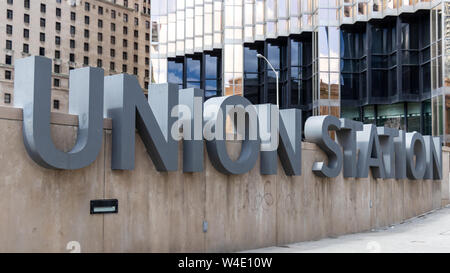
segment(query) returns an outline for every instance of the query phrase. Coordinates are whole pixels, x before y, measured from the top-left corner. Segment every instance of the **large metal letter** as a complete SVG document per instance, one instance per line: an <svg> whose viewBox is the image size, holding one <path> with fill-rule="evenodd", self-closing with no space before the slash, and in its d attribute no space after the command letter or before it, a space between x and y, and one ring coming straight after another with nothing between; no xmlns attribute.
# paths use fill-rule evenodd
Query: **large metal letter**
<svg viewBox="0 0 450 273"><path fill-rule="evenodd" d="M399 135L398 137L394 137L395 157L395 178L398 179L405 179L406 177L406 146L405 131L401 130L399 131Z"/></svg>
<svg viewBox="0 0 450 273"><path fill-rule="evenodd" d="M283 110L280 110L279 135L279 141L278 154L286 175L291 176L297 176L301 175L302 159L302 148L301 144L302 132L302 114L301 110L297 109L287 109Z"/></svg>
<svg viewBox="0 0 450 273"><path fill-rule="evenodd" d="M272 104L261 104L255 106L258 112L259 130L259 134L261 142L260 147L260 174L265 175L270 175L277 174L278 165L277 158L277 150L279 146L279 129L280 115L279 110L277 106Z"/></svg>
<svg viewBox="0 0 450 273"><path fill-rule="evenodd" d="M425 142L421 134L417 132L410 133L406 133L406 151L407 173L407 177L414 180L423 179L426 169L426 161Z"/></svg>
<svg viewBox="0 0 450 273"><path fill-rule="evenodd" d="M344 177L357 177L357 153L356 132L363 130L363 123L355 121L349 119L341 118L341 129L336 132L338 142L342 147L344 152L343 153L344 157L343 168L344 169L343 174Z"/></svg>
<svg viewBox="0 0 450 273"><path fill-rule="evenodd" d="M64 169L70 170L83 168L94 162L101 149L103 133L103 70L98 68L84 68L71 71L69 82L69 114L78 115L79 125L76 143L70 152L66 153L57 149L52 141L50 128L51 76L51 59L35 56L17 60L15 65L14 91L15 95L14 106L23 108L23 137L27 152L35 162L45 168Z"/></svg>
<svg viewBox="0 0 450 273"><path fill-rule="evenodd" d="M212 164L217 170L225 174L241 174L250 171L254 166L258 157L260 142L258 128L258 121L256 109L248 100L240 96L230 96L226 97L219 97L211 98L204 103L204 117L205 123L209 126L205 126L206 131L210 125L211 134L205 134L207 151ZM246 120L245 125L245 130L243 138L241 152L238 159L234 161L228 155L226 144L226 118L232 110L240 112L245 111Z"/></svg>
<svg viewBox="0 0 450 273"><path fill-rule="evenodd" d="M204 153L203 128L203 109L204 91L196 88L180 89L179 96L179 100L180 106L186 106L190 113L189 117L185 116L181 117L184 121L183 124L190 124L189 128L183 128L183 172L202 172L204 168Z"/></svg>
<svg viewBox="0 0 450 273"><path fill-rule="evenodd" d="M178 86L175 84L153 84L149 85L149 94L147 100L135 76L124 74L105 77L105 115L113 119L112 146L112 152L111 165L112 169L129 170L134 169L135 163L135 128L137 129L146 148L155 166L158 171L175 171L178 167L178 143L171 135L171 128L177 117L171 117L171 111L178 103Z"/></svg>
<svg viewBox="0 0 450 273"><path fill-rule="evenodd" d="M330 130L338 131L341 126L340 120L333 116L315 116L308 118L305 124L305 140L311 142L316 143L326 154L328 158L328 165L323 162L315 162L313 166L313 172L317 175L323 177L337 177L341 171L343 156L341 148L330 136L328 132Z"/></svg>
<svg viewBox="0 0 450 273"><path fill-rule="evenodd" d="M427 179L439 180L442 179L442 152L441 139L440 137L424 136L426 151L426 160L427 166L424 178Z"/></svg>
<svg viewBox="0 0 450 273"><path fill-rule="evenodd" d="M382 152L385 170L385 178L389 179L395 177L395 153L394 138L398 136L399 132L397 129L385 127L377 127L377 131Z"/></svg>
<svg viewBox="0 0 450 273"><path fill-rule="evenodd" d="M368 177L369 171L369 167L371 168L373 177L376 178L385 178L385 170L379 141L377 131L375 125L371 124L365 124L362 131L357 132L357 145L359 150L358 167L358 178L364 178Z"/></svg>
<svg viewBox="0 0 450 273"><path fill-rule="evenodd" d="M302 150L301 146L302 128L302 119L301 110L297 109L287 109L278 111L274 114L279 114L279 117L272 116L273 112L268 110L273 106L270 104L265 104L261 105L257 105L258 111L258 116L260 123L260 128L262 127L261 122L267 122L268 126L271 132L273 124L277 122L274 119L278 118L278 129L275 136L273 133L270 137L275 137L279 139L279 144L276 150L267 151L262 149L260 156L260 174L276 174L278 165L277 158L277 152L286 175L291 176L297 176L301 175L301 156ZM261 115L266 115L263 117L259 116ZM259 131L261 133L268 133ZM263 108L266 111L262 111Z"/></svg>

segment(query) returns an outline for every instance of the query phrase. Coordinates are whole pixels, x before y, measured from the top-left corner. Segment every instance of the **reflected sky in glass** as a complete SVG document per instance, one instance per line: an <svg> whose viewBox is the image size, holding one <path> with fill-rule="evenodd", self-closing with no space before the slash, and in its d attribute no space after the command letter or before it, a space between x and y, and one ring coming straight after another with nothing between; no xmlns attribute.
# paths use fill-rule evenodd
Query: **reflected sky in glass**
<svg viewBox="0 0 450 273"><path fill-rule="evenodd" d="M178 62L172 61L168 61L168 82L173 83L182 84L183 82L183 64Z"/></svg>
<svg viewBox="0 0 450 273"><path fill-rule="evenodd" d="M257 72L258 70L258 65L257 50L255 49L251 49L247 47L245 47L244 50L244 72Z"/></svg>
<svg viewBox="0 0 450 273"><path fill-rule="evenodd" d="M205 66L206 64L205 71L205 75L207 79L216 78L217 78L217 64L218 58L217 56L207 55L205 57Z"/></svg>
<svg viewBox="0 0 450 273"><path fill-rule="evenodd" d="M269 61L276 70L278 70L280 66L280 47L276 45L270 44L268 44L267 49L268 55L267 57ZM270 67L267 68L270 69Z"/></svg>
<svg viewBox="0 0 450 273"><path fill-rule="evenodd" d="M200 81L201 66L201 62L199 59L187 58L187 72L186 70L187 76L187 81Z"/></svg>

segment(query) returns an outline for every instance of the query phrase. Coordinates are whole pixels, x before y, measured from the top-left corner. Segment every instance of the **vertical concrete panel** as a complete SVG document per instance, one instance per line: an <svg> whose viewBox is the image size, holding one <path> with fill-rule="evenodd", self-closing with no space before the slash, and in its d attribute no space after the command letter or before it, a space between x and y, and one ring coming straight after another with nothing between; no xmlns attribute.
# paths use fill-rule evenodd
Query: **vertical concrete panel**
<svg viewBox="0 0 450 273"><path fill-rule="evenodd" d="M303 201L305 197L303 195L305 183L303 176L298 177L289 177L284 174L284 171L282 171L276 175L272 176L272 179L277 181L277 209L276 214L277 218L276 225L276 229L277 245L284 245L294 241L303 241L306 239L305 235L306 219L305 219Z"/></svg>
<svg viewBox="0 0 450 273"><path fill-rule="evenodd" d="M278 238L279 244L286 244L290 242L309 240L326 236L336 236L343 234L370 229L369 188L369 179L343 179L342 175L333 179L319 179L311 171L313 162L325 160L325 156L315 145L308 143L303 143L303 173L301 177L286 177L282 172L278 174L279 185L278 190L279 201L277 216Z"/></svg>
<svg viewBox="0 0 450 273"><path fill-rule="evenodd" d="M325 218L324 193L324 182L328 179L316 177L312 171L312 166L315 161L324 161L324 154L321 152L316 152L309 149L304 149L303 164L303 179L304 183L303 200L304 213L303 216L305 220L305 238L309 238L309 240L314 240L323 237L327 235L326 230L324 216Z"/></svg>
<svg viewBox="0 0 450 273"><path fill-rule="evenodd" d="M339 176L333 179L329 179L326 183L328 200L330 202L326 205L329 209L329 220L330 218L329 228L328 232L330 236L337 236L343 234L345 234L348 229L348 221L351 220L350 211L350 207L348 203L350 198L349 193L350 193L347 189L349 185L345 183L341 172Z"/></svg>
<svg viewBox="0 0 450 273"><path fill-rule="evenodd" d="M344 220L346 225L345 233L352 233L357 232L361 230L370 230L370 185L369 178L365 179L359 179L351 178L349 179L344 179L343 184L345 185L346 203L346 208L347 212ZM334 197L338 199L338 196Z"/></svg>
<svg viewBox="0 0 450 273"><path fill-rule="evenodd" d="M404 219L404 181L402 180L398 180L392 179L392 190L391 197L392 201L391 203L390 212L392 215L392 222L390 223L401 223Z"/></svg>
<svg viewBox="0 0 450 273"><path fill-rule="evenodd" d="M205 235L205 251L212 252L224 252L233 249L231 242L231 234L228 227L229 219L228 207L230 201L229 197L228 176L216 171L209 160L208 156L205 151L205 169L204 173L205 177L205 192L206 196L205 211L205 218L208 222L208 231Z"/></svg>
<svg viewBox="0 0 450 273"><path fill-rule="evenodd" d="M276 245L276 180L269 176L261 176L259 173L259 160L250 172L242 175L223 176L213 169L208 162L207 171L207 175L214 172L216 176L206 179L212 183L207 183L207 200L206 213L209 226L207 234L207 251L223 251L226 249L235 251L262 246ZM228 146L231 158L237 158L240 152L240 144L232 141ZM214 239L217 235L226 241L222 244L217 244ZM223 195L222 197L216 198L217 195ZM246 229L246 233L241 231Z"/></svg>
<svg viewBox="0 0 450 273"><path fill-rule="evenodd" d="M369 200L370 206L369 204L370 210L370 227L373 228L377 227L377 216L378 218L377 211L377 183L376 179L374 179L370 171L369 172L369 177L365 179L367 179L369 183L369 190L370 202Z"/></svg>
<svg viewBox="0 0 450 273"><path fill-rule="evenodd" d="M375 227L388 226L391 222L391 218L392 196L392 181L390 180L378 179L372 178L372 183L374 184L375 192L375 198L373 204L375 208L376 218Z"/></svg>
<svg viewBox="0 0 450 273"><path fill-rule="evenodd" d="M373 184L374 194L374 200L372 203L375 215L375 221L373 227L381 227L386 226L397 223L403 221L403 217L404 213L403 208L403 184L402 180L388 179L377 179L371 178Z"/></svg>
<svg viewBox="0 0 450 273"><path fill-rule="evenodd" d="M424 202L423 198L421 195L421 190L422 186L420 181L414 181L405 179L404 182L404 198L405 206L404 204L405 212L405 219L411 218L417 215L420 215L420 211L421 211L420 207L422 202Z"/></svg>
<svg viewBox="0 0 450 273"><path fill-rule="evenodd" d="M202 229L202 224L204 217L204 181L201 174L184 174L180 171L164 173L156 170L139 136L136 135L136 163L134 171L124 171L110 170L110 160L106 160L105 198L117 198L119 202L119 213L105 216L105 251L134 252L192 252L204 250L204 237ZM111 147L111 134L107 136L107 146ZM109 152L106 158L110 159Z"/></svg>
<svg viewBox="0 0 450 273"><path fill-rule="evenodd" d="M67 252L66 246L69 241L79 241L82 252L102 252L103 229L103 216L95 217L90 214L90 200L103 197L103 149L96 161L88 167L80 170L72 171L62 171L45 169L39 166L32 161L25 150L22 138L22 121L0 119L0 140L3 144L0 153L0 171L3 175L0 181L0 206L2 210L0 217L0 251L5 252ZM52 136L57 147L64 150L69 150L76 140L76 128L72 126L52 125Z"/></svg>
<svg viewBox="0 0 450 273"><path fill-rule="evenodd" d="M423 202L421 207L420 214L426 213L427 212L433 209L433 181L431 180L421 180L423 181L418 181L422 186L422 197L425 202Z"/></svg>
<svg viewBox="0 0 450 273"><path fill-rule="evenodd" d="M442 191L442 184L444 184L440 181L436 181L430 180L430 182L432 186L432 210L440 208L442 203L442 199L441 198L442 194L441 189Z"/></svg>

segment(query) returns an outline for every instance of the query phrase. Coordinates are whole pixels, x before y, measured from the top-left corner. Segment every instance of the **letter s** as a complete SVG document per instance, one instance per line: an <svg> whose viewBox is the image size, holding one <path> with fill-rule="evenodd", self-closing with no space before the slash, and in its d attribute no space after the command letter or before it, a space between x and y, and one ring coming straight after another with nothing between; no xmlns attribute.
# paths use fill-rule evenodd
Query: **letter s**
<svg viewBox="0 0 450 273"><path fill-rule="evenodd" d="M308 118L305 124L305 139L309 142L316 143L326 154L328 158L328 165L323 162L315 162L313 165L313 172L320 177L328 177L330 178L338 176L341 171L343 162L343 155L340 147L330 136L328 132L329 130L333 130L337 131L340 130L341 124L339 119L333 116L315 116Z"/></svg>

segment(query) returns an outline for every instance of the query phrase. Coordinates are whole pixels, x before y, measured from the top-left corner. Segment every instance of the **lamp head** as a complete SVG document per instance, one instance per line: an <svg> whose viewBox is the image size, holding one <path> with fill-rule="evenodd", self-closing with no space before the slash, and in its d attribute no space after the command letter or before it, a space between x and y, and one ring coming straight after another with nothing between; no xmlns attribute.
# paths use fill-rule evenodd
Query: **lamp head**
<svg viewBox="0 0 450 273"><path fill-rule="evenodd" d="M263 55L262 55L258 53L256 56L259 58L263 58Z"/></svg>

